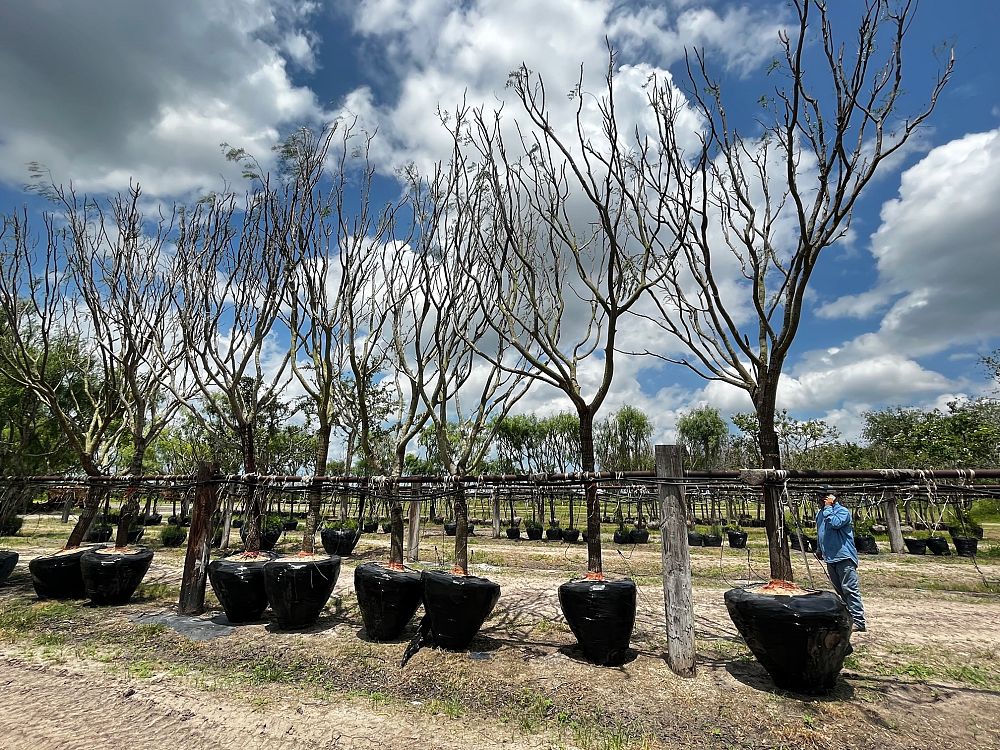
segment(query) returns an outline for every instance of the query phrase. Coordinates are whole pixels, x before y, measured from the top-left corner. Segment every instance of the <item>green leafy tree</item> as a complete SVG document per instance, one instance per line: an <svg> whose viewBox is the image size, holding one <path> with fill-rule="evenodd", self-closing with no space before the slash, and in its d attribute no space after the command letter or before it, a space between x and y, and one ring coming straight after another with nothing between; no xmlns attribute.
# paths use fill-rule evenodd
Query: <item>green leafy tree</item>
<svg viewBox="0 0 1000 750"><path fill-rule="evenodd" d="M691 461L691 468L708 470L719 468L723 448L729 434L728 425L716 407L703 406L680 415L677 422L677 431L681 442L686 448Z"/></svg>
<svg viewBox="0 0 1000 750"><path fill-rule="evenodd" d="M616 412L598 423L595 433L595 449L598 465L605 471L620 471L651 470L654 465L652 440L653 426L649 417L641 410L630 405L624 405Z"/></svg>

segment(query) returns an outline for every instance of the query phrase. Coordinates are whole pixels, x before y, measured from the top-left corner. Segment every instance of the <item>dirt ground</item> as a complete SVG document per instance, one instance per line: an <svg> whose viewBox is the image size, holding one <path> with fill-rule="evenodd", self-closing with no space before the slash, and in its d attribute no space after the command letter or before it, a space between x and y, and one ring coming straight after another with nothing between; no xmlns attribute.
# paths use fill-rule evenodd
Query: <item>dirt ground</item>
<svg viewBox="0 0 1000 750"><path fill-rule="evenodd" d="M52 518L35 518L11 546L23 556L9 582L0 588L0 748L7 750L62 748L147 748L166 739L189 747L359 748L565 748L600 749L700 747L903 748L932 747L1000 749L1000 586L1000 564L989 562L886 555L863 559L861 571L870 630L857 636L835 693L820 700L779 692L739 639L723 605L723 591L767 569L763 543L752 539L750 556L730 549L692 551L699 672L693 679L678 678L667 668L658 543L635 547L605 546L606 574L632 576L640 586L633 658L620 668L596 668L583 660L558 607L556 587L586 566L584 547L475 538L471 544L473 572L501 583L501 601L468 652L456 653L424 648L403 669L399 665L406 642L379 644L366 641L353 590L353 567L360 562L387 557L387 536L364 537L355 555L346 559L333 597L316 626L305 632L281 632L267 622L231 627L210 592L208 612L195 620L175 616L183 552L159 548L143 587L129 606L100 608L77 602L38 602L32 591L26 565L31 556L57 548L65 532ZM420 550L424 565L446 564L452 541L431 527ZM797 580L827 588L819 565L796 558ZM281 546L293 551L297 541L289 534Z"/></svg>

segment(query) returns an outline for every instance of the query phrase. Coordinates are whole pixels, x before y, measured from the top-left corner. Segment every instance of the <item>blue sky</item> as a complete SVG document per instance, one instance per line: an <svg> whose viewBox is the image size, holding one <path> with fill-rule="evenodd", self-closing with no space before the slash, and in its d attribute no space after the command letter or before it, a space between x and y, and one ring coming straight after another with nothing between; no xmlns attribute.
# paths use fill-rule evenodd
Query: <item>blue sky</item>
<svg viewBox="0 0 1000 750"><path fill-rule="evenodd" d="M435 107L452 107L461 96L496 107L505 98L506 73L523 61L546 78L553 91L568 91L581 66L600 75L606 35L620 51L620 63L682 74L684 46L701 46L724 85L733 116L750 126L758 98L773 87L764 70L777 50L777 32L791 17L785 1L675 0L651 3L602 0L498 1L386 0L293 2L289 0L185 0L169 3L36 1L0 9L0 101L0 205L6 210L23 203L28 161L44 162L56 178L93 193L118 190L137 178L152 200L188 200L239 176L218 149L223 140L265 156L273 143L296 125L324 123L347 110L380 131L375 156L386 173L406 160L422 163L445 156L446 137L435 118ZM824 251L781 392L781 404L798 417L825 417L854 438L862 411L887 405L938 405L990 389L976 358L999 345L1000 211L1000 58L993 41L1000 5L994 0L923 1L918 8L908 42L906 94L921 102L951 47L955 48L956 71L928 125L895 164L872 183L855 213L850 240ZM701 403L715 404L727 415L747 407L740 392L702 382L678 368L638 360L623 362L608 409L630 401L653 415L661 437L668 437L679 412ZM522 404L525 410L550 411L567 406L556 395L537 390ZM835 23L848 45L854 1L837 1ZM641 114L625 106L623 118Z"/></svg>

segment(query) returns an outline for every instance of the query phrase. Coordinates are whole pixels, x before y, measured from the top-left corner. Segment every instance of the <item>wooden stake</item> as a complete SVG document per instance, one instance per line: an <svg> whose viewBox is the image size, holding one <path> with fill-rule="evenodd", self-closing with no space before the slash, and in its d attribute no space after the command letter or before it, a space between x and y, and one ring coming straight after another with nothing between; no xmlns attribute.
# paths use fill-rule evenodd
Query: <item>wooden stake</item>
<svg viewBox="0 0 1000 750"><path fill-rule="evenodd" d="M203 613L208 566L210 555L212 532L212 516L216 509L218 498L218 485L213 481L216 470L201 461L198 467L196 478L196 490L179 600L179 614L194 615Z"/></svg>
<svg viewBox="0 0 1000 750"><path fill-rule="evenodd" d="M693 601L686 520L686 503L683 485L658 484L663 588L668 647L667 660L670 667L678 676L693 677L696 671ZM655 450L656 473L658 478L679 478L683 476L682 450L680 446L656 445Z"/></svg>
<svg viewBox="0 0 1000 750"><path fill-rule="evenodd" d="M883 511L885 516L889 534L890 548L892 552L901 554L906 551L900 525L900 520L896 503L894 499L887 499L882 502Z"/></svg>
<svg viewBox="0 0 1000 750"><path fill-rule="evenodd" d="M411 490L411 496L409 504L408 527L408 532L406 548L406 559L410 562L417 562L419 558L420 526L422 505L421 498L421 484L414 484Z"/></svg>

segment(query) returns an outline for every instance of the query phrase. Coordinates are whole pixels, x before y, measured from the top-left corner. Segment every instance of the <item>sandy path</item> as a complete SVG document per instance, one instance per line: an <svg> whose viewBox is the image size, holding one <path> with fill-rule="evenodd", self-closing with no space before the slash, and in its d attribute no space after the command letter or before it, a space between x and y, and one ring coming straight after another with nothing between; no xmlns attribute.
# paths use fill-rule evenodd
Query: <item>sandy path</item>
<svg viewBox="0 0 1000 750"><path fill-rule="evenodd" d="M154 680L128 681L0 656L0 746L5 750L91 750L95 748L144 749L166 746L201 748L271 747L286 750L310 749L365 750L372 748L418 747L422 750L448 750L472 747L538 748L555 747L540 738L495 736L481 727L465 727L460 722L449 722L444 733L433 717L377 711L361 701L327 702L292 693L285 701L272 695L269 705L259 708L229 700L223 695Z"/></svg>

